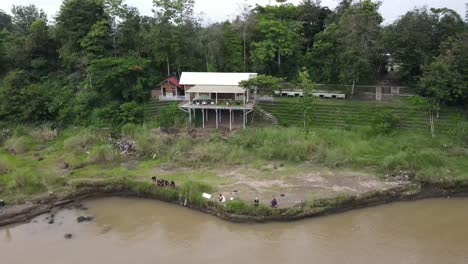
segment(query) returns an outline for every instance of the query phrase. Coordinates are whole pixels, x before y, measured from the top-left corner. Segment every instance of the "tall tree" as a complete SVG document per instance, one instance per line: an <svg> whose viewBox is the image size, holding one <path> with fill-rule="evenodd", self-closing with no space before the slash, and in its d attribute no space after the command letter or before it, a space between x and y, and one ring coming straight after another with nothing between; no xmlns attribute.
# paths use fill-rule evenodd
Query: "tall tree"
<svg viewBox="0 0 468 264"><path fill-rule="evenodd" d="M302 41L302 26L296 19L299 11L296 6L287 4L275 7L270 5L264 8L257 8L258 25L258 30L260 34L260 39L252 44L252 52L251 59L256 69L263 72L272 73L274 72L280 76L284 75L282 67L284 57L289 57L300 54L300 45ZM271 69L272 61L277 65L277 70Z"/></svg>
<svg viewBox="0 0 468 264"><path fill-rule="evenodd" d="M137 9L133 7L124 6L122 13L122 21L118 24L116 44L118 48L120 54L126 54L134 52L134 53L141 54L143 49L142 47L143 45L142 19Z"/></svg>
<svg viewBox="0 0 468 264"><path fill-rule="evenodd" d="M243 71L244 66L243 65L243 52L242 39L234 30L231 23L225 22L222 26L223 33L224 39L224 64L223 71L228 72L239 72Z"/></svg>
<svg viewBox="0 0 468 264"><path fill-rule="evenodd" d="M29 31L29 28L32 23L37 20L42 20L47 22L47 16L43 10L42 9L38 9L35 5L31 4L32 5L24 6L19 6L13 5L12 11L13 17L13 21L15 25L21 32L25 33Z"/></svg>
<svg viewBox="0 0 468 264"><path fill-rule="evenodd" d="M45 21L41 20L36 20L31 24L30 28L29 33L26 39L26 49L29 57L30 63L31 75L35 77L40 77L47 74L49 71L54 69L56 58L55 46L53 41L49 34L49 29Z"/></svg>
<svg viewBox="0 0 468 264"><path fill-rule="evenodd" d="M443 53L434 59L425 69L418 86L420 93L433 99L434 103L438 105L442 103L468 106L468 31L456 37L450 39L443 44Z"/></svg>
<svg viewBox="0 0 468 264"><path fill-rule="evenodd" d="M248 63L249 53L250 44L255 35L256 29L256 23L257 23L255 15L252 11L252 6L248 4L248 0L245 0L244 4L242 5L240 14L236 18L233 22L233 27L237 29L242 39L243 51L242 49L243 57L243 71L246 72L248 67Z"/></svg>
<svg viewBox="0 0 468 264"><path fill-rule="evenodd" d="M152 35L155 42L154 50L155 58L167 71L167 75L171 75L175 73L180 76L182 70L203 65L203 57L199 53L201 44L200 29L200 23L193 17L194 0L152 0L155 7L154 11L157 21L157 25L152 30Z"/></svg>
<svg viewBox="0 0 468 264"><path fill-rule="evenodd" d="M408 12L393 24L387 28L385 38L388 45L388 51L392 56L396 62L401 64L398 74L403 81L410 84L415 84L422 73L423 66L429 64L433 57L440 54L440 45L448 39L463 31L463 22L460 16L450 9L431 9L430 11L425 9L416 9Z"/></svg>
<svg viewBox="0 0 468 264"><path fill-rule="evenodd" d="M82 38L80 43L81 47L85 50L87 55L90 59L101 58L106 56L110 53L108 52L111 48L111 27L109 19L104 19L95 23L91 28L91 29L86 36Z"/></svg>
<svg viewBox="0 0 468 264"><path fill-rule="evenodd" d="M81 43L83 38L88 35L94 25L98 22L108 18L104 10L104 5L102 0L64 0L58 14L56 19L57 23L57 37L61 42L62 46L60 50L60 55L65 65L69 67L74 67L79 61L81 57Z"/></svg>
<svg viewBox="0 0 468 264"><path fill-rule="evenodd" d="M6 13L2 10L0 10L0 31L2 31L4 29L11 30L12 26L12 20L11 16Z"/></svg>
<svg viewBox="0 0 468 264"><path fill-rule="evenodd" d="M370 0L364 0L340 10L336 11L341 13L337 20L333 22L322 32L316 35L313 50L307 57L310 64L312 75L316 81L337 82L348 84L355 82L366 83L371 83L378 77L379 69L383 64L382 55L383 51L382 34L380 25L383 19L378 11L379 4L371 2Z"/></svg>
<svg viewBox="0 0 468 264"><path fill-rule="evenodd" d="M305 46L305 50L308 51L312 47L314 36L318 33L324 30L325 26L325 21L327 17L331 12L327 7L320 7L320 0L311 1L313 0L304 0L299 6L300 11L299 20L303 27L304 32L304 36L306 39Z"/></svg>

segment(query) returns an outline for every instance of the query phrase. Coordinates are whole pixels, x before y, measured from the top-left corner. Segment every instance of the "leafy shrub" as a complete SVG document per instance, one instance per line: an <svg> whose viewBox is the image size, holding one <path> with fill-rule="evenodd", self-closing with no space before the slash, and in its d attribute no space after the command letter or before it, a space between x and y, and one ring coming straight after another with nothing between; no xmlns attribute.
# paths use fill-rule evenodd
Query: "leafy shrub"
<svg viewBox="0 0 468 264"><path fill-rule="evenodd" d="M430 109L431 105L429 101L425 98L421 96L411 96L407 98L408 103L413 106L414 106L419 109L426 110Z"/></svg>
<svg viewBox="0 0 468 264"><path fill-rule="evenodd" d="M91 151L89 158L89 162L94 163L101 163L112 162L116 160L119 156L119 155L115 149L110 145L105 144L107 145L102 145L94 146Z"/></svg>
<svg viewBox="0 0 468 264"><path fill-rule="evenodd" d="M15 127L13 131L13 136L18 137L26 136L30 135L30 129L23 125L19 125Z"/></svg>
<svg viewBox="0 0 468 264"><path fill-rule="evenodd" d="M165 128L177 128L184 127L186 124L187 115L178 108L178 104L175 103L164 107L160 109L160 112L157 118L160 127Z"/></svg>
<svg viewBox="0 0 468 264"><path fill-rule="evenodd" d="M91 115L90 124L97 127L108 127L118 123L118 116L115 115L119 113L119 105L116 103L112 102L102 107L97 108L93 110Z"/></svg>
<svg viewBox="0 0 468 264"><path fill-rule="evenodd" d="M119 117L118 120L119 124L125 124L132 123L134 124L143 122L144 114L144 110L143 106L140 105L135 102L128 102L120 105Z"/></svg>
<svg viewBox="0 0 468 264"><path fill-rule="evenodd" d="M372 127L374 131L375 134L389 134L393 132L398 128L400 124L401 118L397 115L388 111L377 111L374 115L372 119Z"/></svg>

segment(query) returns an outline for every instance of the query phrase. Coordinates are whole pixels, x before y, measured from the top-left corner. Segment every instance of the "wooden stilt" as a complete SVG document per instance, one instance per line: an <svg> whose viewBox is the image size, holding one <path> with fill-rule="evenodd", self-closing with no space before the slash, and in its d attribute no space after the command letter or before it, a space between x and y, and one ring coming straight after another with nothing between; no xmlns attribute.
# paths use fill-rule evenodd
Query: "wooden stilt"
<svg viewBox="0 0 468 264"><path fill-rule="evenodd" d="M205 128L205 118L204 109L200 110L202 111L202 127Z"/></svg>
<svg viewBox="0 0 468 264"><path fill-rule="evenodd" d="M193 127L192 126L192 111L189 107L189 112L188 110L189 114L189 128Z"/></svg>
<svg viewBox="0 0 468 264"><path fill-rule="evenodd" d="M244 109L243 111L243 129L247 128L246 127L246 113Z"/></svg>
<svg viewBox="0 0 468 264"><path fill-rule="evenodd" d="M218 109L215 109L216 117L216 129L220 128L218 126L218 118L219 120L218 115Z"/></svg>
<svg viewBox="0 0 468 264"><path fill-rule="evenodd" d="M230 108L229 112L230 120L230 131L232 131L232 111Z"/></svg>

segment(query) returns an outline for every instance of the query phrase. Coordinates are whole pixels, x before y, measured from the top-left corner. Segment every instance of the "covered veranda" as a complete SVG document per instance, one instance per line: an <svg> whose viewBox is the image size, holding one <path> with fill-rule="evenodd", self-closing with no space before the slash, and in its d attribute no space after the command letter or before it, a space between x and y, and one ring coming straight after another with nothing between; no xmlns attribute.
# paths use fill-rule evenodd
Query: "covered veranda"
<svg viewBox="0 0 468 264"><path fill-rule="evenodd" d="M196 85L187 91L189 101L187 102L190 104L195 103L193 104L216 105L247 105L250 99L249 96L249 91L246 89L238 86L222 85Z"/></svg>

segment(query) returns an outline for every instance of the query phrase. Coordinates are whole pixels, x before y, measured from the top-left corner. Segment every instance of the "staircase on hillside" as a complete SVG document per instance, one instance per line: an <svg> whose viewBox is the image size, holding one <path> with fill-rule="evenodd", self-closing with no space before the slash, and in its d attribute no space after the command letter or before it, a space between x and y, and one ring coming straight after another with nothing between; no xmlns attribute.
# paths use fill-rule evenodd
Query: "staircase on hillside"
<svg viewBox="0 0 468 264"><path fill-rule="evenodd" d="M278 125L278 119L272 114L268 112L261 108L256 107L258 108L256 108L258 114L261 115L262 119L263 119L270 122L274 125Z"/></svg>

